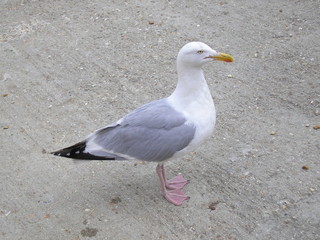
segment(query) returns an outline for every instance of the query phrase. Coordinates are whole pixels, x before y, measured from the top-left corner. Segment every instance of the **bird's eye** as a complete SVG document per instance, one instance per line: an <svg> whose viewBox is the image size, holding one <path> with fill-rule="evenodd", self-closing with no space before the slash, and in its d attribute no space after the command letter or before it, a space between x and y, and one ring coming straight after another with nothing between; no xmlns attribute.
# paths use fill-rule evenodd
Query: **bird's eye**
<svg viewBox="0 0 320 240"><path fill-rule="evenodd" d="M203 54L205 52L202 50L197 51L198 54Z"/></svg>

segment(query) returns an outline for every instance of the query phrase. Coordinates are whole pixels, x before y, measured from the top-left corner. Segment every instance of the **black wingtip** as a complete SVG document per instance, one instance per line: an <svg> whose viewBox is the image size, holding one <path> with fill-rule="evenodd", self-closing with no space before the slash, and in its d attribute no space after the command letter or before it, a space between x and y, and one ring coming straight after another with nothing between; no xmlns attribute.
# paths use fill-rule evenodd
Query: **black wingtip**
<svg viewBox="0 0 320 240"><path fill-rule="evenodd" d="M86 145L85 141L83 141L69 147L59 150L50 153L57 156L72 158L78 158L79 154L83 152L85 149Z"/></svg>
<svg viewBox="0 0 320 240"><path fill-rule="evenodd" d="M111 157L96 156L89 153L85 152L86 145L86 141L82 141L69 147L59 150L50 153L56 156L64 157L69 158L87 160L115 160L115 158Z"/></svg>

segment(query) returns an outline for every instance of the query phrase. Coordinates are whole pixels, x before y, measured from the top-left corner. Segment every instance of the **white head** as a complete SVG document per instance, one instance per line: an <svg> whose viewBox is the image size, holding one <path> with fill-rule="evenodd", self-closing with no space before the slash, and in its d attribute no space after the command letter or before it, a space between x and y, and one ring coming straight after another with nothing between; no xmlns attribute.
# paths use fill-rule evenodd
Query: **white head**
<svg viewBox="0 0 320 240"><path fill-rule="evenodd" d="M232 56L228 55L229 54L220 53L212 49L207 45L201 42L190 42L182 47L182 48L179 52L177 59L178 67L179 69L179 65L187 68L195 68L193 67L200 68L204 63L208 62L211 62L215 60L228 62L232 62L233 60Z"/></svg>

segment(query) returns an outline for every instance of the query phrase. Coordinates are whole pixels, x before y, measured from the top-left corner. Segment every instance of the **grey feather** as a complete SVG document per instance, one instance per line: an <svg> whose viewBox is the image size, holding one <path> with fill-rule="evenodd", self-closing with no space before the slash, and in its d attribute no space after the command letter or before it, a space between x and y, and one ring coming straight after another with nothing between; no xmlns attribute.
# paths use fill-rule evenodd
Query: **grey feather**
<svg viewBox="0 0 320 240"><path fill-rule="evenodd" d="M98 156L108 155L110 152L116 155L147 161L163 161L170 158L177 152L185 148L190 143L194 136L195 132L195 126L186 123L185 117L180 113L174 110L168 103L166 99L162 99L144 105L125 116L118 124L110 125L97 131L87 139L87 146L86 151Z"/></svg>

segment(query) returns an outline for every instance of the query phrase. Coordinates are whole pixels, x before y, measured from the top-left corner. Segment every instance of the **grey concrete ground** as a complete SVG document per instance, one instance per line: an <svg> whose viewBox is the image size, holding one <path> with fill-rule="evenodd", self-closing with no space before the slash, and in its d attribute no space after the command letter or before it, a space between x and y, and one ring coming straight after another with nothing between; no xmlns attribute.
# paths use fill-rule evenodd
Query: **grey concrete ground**
<svg viewBox="0 0 320 240"><path fill-rule="evenodd" d="M320 34L319 1L280 0L262 1L255 0L171 1L109 1L97 0L69 1L29 0L9 1L1 0L0 5L0 133L1 164L0 173L0 239L133 239L201 239L205 240L240 239L320 239L320 186L319 147L320 101L319 72ZM116 120L126 113L146 102L167 96L173 91L176 83L175 58L180 48L186 43L194 40L203 41L216 50L232 54L235 60L233 64L216 63L205 65L205 72L217 107L218 117L215 133L198 151L178 161L166 164L169 176L182 172L191 182L185 189L191 199L180 207L174 206L162 199L154 163L130 162L93 162L74 166L71 160L52 156L46 153L77 142L96 129Z"/></svg>

